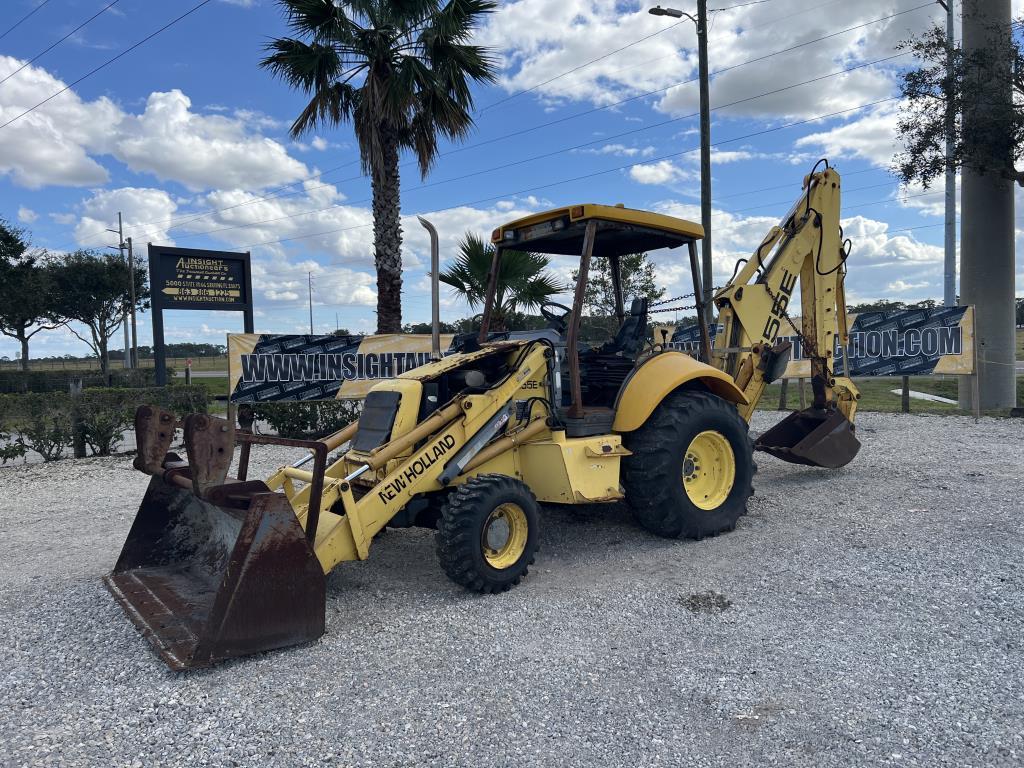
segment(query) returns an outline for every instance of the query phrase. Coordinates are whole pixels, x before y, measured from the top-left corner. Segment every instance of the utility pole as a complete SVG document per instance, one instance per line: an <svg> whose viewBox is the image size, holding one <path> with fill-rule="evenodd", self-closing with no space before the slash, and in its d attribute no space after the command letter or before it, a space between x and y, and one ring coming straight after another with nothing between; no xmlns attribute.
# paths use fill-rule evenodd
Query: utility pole
<svg viewBox="0 0 1024 768"><path fill-rule="evenodd" d="M313 311L312 294L312 282L311 271L307 273L308 277L309 312L310 326L310 334L314 335Z"/></svg>
<svg viewBox="0 0 1024 768"><path fill-rule="evenodd" d="M701 221L704 234L701 244L701 271L706 324L710 329L713 319L713 305L712 301L713 287L711 208L712 204L711 183L711 152L709 90L707 0L697 0L697 16L672 8L656 7L648 10L652 15L676 18L686 17L695 24L698 43L698 59L700 122Z"/></svg>
<svg viewBox="0 0 1024 768"><path fill-rule="evenodd" d="M129 236L126 240L128 256L130 289L131 344L131 367L136 369L139 365L136 313L136 298L134 261L132 240Z"/></svg>
<svg viewBox="0 0 1024 768"><path fill-rule="evenodd" d="M957 209L956 190L956 173L954 159L955 133L955 112L952 100L947 100L945 131L945 203L944 254L944 305L948 307L957 305L956 274L956 217ZM955 44L954 17L954 0L936 0L946 12L947 72L951 74L953 69L953 52Z"/></svg>
<svg viewBox="0 0 1024 768"><path fill-rule="evenodd" d="M963 88L971 101L963 115L963 136L991 136L987 144L966 155L962 169L961 266L961 294L963 303L975 306L976 387L970 377L960 377L960 407L977 411L1010 409L1016 405L1014 301L1015 244L1013 165L1013 147L1008 132L1002 137L990 127L1013 109L1011 78L1011 0L964 0L962 6L962 32L965 67Z"/></svg>
<svg viewBox="0 0 1024 768"><path fill-rule="evenodd" d="M132 367L131 360L131 351L129 331L129 319L128 312L125 311L122 324L124 331L124 352L123 367L127 369ZM125 248L126 246L123 234L122 212L118 212L118 230L107 228L107 232L117 233L119 237L118 248L122 260L125 260ZM132 280L132 291L134 288L134 283ZM132 269L129 265L129 273Z"/></svg>

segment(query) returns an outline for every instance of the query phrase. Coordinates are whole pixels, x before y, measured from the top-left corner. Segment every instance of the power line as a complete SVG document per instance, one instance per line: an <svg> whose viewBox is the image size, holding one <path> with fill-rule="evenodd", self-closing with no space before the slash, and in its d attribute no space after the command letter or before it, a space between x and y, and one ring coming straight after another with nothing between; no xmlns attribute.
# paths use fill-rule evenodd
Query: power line
<svg viewBox="0 0 1024 768"><path fill-rule="evenodd" d="M542 82L498 100L480 109L477 114L481 114L494 107L509 101L521 95L531 92L565 76L573 73L654 37L675 28L684 22L680 21L668 26L619 48L604 54L598 57L559 74Z"/></svg>
<svg viewBox="0 0 1024 768"><path fill-rule="evenodd" d="M67 91L111 64L201 8L212 0L202 0L198 4L121 52L94 68L65 87L47 97L33 106L0 125L0 130L15 122L56 97Z"/></svg>
<svg viewBox="0 0 1024 768"><path fill-rule="evenodd" d="M889 181L884 183L852 188L842 188L842 194L851 193L884 187L891 187L895 181ZM790 201L776 201L769 203L746 207L729 211L729 213L739 213L766 208L772 207L783 204ZM843 178L853 174L843 174Z"/></svg>
<svg viewBox="0 0 1024 768"><path fill-rule="evenodd" d="M689 83L696 82L696 78L686 80L677 82L663 88L641 94L606 105L589 110L566 117L543 123L524 129L470 145L465 145L453 148L439 156L443 156L473 149L546 127L547 127L590 114L594 112L613 108L622 104L662 92L672 87ZM234 208L257 203L264 200L276 198L287 195L270 193L244 202L218 209L211 209L204 212L200 212L194 215L190 214L182 218L179 224L185 224L213 214ZM834 4L838 2L843 2L846 0L826 0L826 1L800 10L792 14L785 16L775 18L765 23L750 27L750 29L759 29L771 26L784 20L822 6ZM324 176L343 167L350 166L360 161L356 160L335 167L308 177L305 179L285 185L274 192L290 188L300 183ZM551 80L546 82L550 82L563 76L582 69L589 65L609 56L617 50L611 53L562 73ZM713 75L723 71L736 68L762 59L763 57L743 62L712 73ZM175 222L174 217L165 221L159 222L147 222L136 225L138 226L155 226L161 224L170 224ZM638 65L632 65L622 68L622 70L661 60L667 57L660 57ZM805 42L796 47L804 46L825 38L818 38L820 39ZM618 50L623 50L642 41L636 41ZM676 24L661 30L654 34L659 34L672 28ZM313 189L321 188L332 185L327 184L323 184L312 188ZM415 160L403 165L405 167L414 164ZM773 55L791 50L793 48L780 51ZM884 17L877 22L891 17ZM543 83L533 87L534 88L540 87ZM759 0L759 2L766 2L769 0ZM856 29L861 27L852 27L851 29ZM339 183L350 180L346 179ZM361 176L352 178L363 178ZM729 10L727 9L717 9L720 10Z"/></svg>
<svg viewBox="0 0 1024 768"><path fill-rule="evenodd" d="M770 0L751 0L748 2L722 8L713 9L709 9L708 13L722 12L764 3Z"/></svg>
<svg viewBox="0 0 1024 768"><path fill-rule="evenodd" d="M17 74L54 48L72 36L113 6L117 4L120 0L113 0L109 4L87 19L70 32L30 59L0 81L0 86L9 79Z"/></svg>
<svg viewBox="0 0 1024 768"><path fill-rule="evenodd" d="M8 34L41 9L50 1L48 0L43 0L39 4L0 35L0 39L3 39Z"/></svg>
<svg viewBox="0 0 1024 768"><path fill-rule="evenodd" d="M789 182L791 183L776 185L750 190L745 190L724 195L719 195L716 200L728 199L729 198L754 194L767 191L773 191L779 189L791 189L796 182ZM888 172L889 169L872 167L850 172L845 172L841 175L844 178L871 172Z"/></svg>
<svg viewBox="0 0 1024 768"><path fill-rule="evenodd" d="M686 115L610 136L603 136L598 139L513 161L489 168L481 169L457 176L416 186L408 191L415 191L450 183L548 158L590 146L695 117L698 113ZM372 198L331 205L269 219L217 228L179 236L179 240L237 229L242 229L313 214L370 201ZM712 111L720 110L823 80L905 55L905 51L897 54L874 61L860 64L798 83L782 87L715 107ZM673 153L659 157L646 159L633 165L649 164L675 157L680 153Z"/></svg>
<svg viewBox="0 0 1024 768"><path fill-rule="evenodd" d="M651 162L649 159L640 162L623 165L527 188L460 203L445 208L422 212L422 215L447 211L500 199L517 196L624 170ZM889 97L833 112L800 120L713 143L713 147L740 141L802 125L827 119L895 100L898 97ZM250 249L261 246L276 244L371 227L371 223L350 226L285 238L249 244L235 247ZM665 156L661 159L681 156L699 151L695 148Z"/></svg>
<svg viewBox="0 0 1024 768"><path fill-rule="evenodd" d="M442 157L478 148L592 114L663 92L678 86L696 82L697 78L690 78L664 87L626 98L614 103L592 108L585 111L508 133L473 144L453 148L438 155ZM774 57L810 45L927 7L932 7L932 2L912 7L782 49L713 71L713 76ZM225 207L188 215L172 226L169 230L223 211L281 197L286 194L268 194ZM305 191L309 191L364 178L359 175L328 184L316 185ZM305 179L310 180L354 164L359 161L351 161ZM145 222L134 226L141 227L172 223L176 220L172 218L162 222ZM153 231L136 237L141 240L160 232ZM412 166L416 161L412 160L402 164L403 168ZM303 182L299 181L283 186L282 190ZM832 4L835 0L810 7ZM667 123L663 122L649 127L656 127ZM618 135L627 135L643 129ZM319 212L326 209L318 209L310 213ZM685 119L695 115L690 115L679 119ZM608 140L616 137L603 137Z"/></svg>
<svg viewBox="0 0 1024 768"><path fill-rule="evenodd" d="M927 2L919 5L817 38L769 54L716 70L710 73L709 77L752 63L759 61L843 34L852 31L900 16L920 9L934 6L934 2ZM558 75L546 81L542 82L497 101L481 109L478 114L525 93L532 91L564 76L572 73L652 37L658 32L636 41L625 46ZM664 28L662 32L675 28L684 22L682 21ZM675 84L678 85L697 81L695 78ZM666 88L650 92L646 95L660 92ZM737 8L745 6L738 5L733 7ZM766 2L769 0L759 0L759 2ZM730 10L726 8L717 10ZM747 3L751 5L757 3ZM822 3L826 5L831 3Z"/></svg>

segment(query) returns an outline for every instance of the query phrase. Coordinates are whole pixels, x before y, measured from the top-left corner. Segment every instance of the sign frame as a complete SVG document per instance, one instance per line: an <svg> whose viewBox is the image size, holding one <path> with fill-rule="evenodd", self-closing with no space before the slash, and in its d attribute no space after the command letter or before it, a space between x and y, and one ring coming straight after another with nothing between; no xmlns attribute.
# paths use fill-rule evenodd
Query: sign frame
<svg viewBox="0 0 1024 768"><path fill-rule="evenodd" d="M147 243L151 293L151 305L153 328L153 341L156 383L159 387L167 384L163 315L165 309L228 311L241 311L243 315L244 333L254 333L254 302L252 284L250 252L236 252L172 247ZM178 302L169 302L163 291L163 283L166 279L167 272L163 264L165 257L176 258L216 259L240 264L242 271L241 287L244 292L241 300L226 304L198 299Z"/></svg>

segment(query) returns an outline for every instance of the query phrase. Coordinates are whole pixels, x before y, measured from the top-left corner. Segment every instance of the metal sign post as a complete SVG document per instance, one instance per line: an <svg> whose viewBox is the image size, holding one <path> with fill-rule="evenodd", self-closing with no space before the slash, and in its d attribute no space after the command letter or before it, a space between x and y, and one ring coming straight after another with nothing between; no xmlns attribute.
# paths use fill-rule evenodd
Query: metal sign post
<svg viewBox="0 0 1024 768"><path fill-rule="evenodd" d="M254 333L252 285L249 252L242 253L168 247L149 243L148 250L153 320L153 338L157 385L166 385L166 360L163 321L163 310L170 309L236 311L244 312L244 333Z"/></svg>

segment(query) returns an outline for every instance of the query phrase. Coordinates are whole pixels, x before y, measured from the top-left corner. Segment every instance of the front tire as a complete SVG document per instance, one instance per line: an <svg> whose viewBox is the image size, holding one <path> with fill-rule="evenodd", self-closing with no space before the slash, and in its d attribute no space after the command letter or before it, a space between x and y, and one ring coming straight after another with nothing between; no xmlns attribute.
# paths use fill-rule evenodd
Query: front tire
<svg viewBox="0 0 1024 768"><path fill-rule="evenodd" d="M504 475L490 474L472 478L450 493L441 511L437 534L437 550L441 567L451 580L473 591L488 593L505 591L525 577L538 549L540 512L536 499L524 483Z"/></svg>
<svg viewBox="0 0 1024 768"><path fill-rule="evenodd" d="M639 429L624 436L624 443L633 455L623 459L623 481L627 503L638 522L649 531L664 537L697 539L733 530L739 517L745 514L747 499L753 494L752 481L756 469L747 425L734 406L712 393L700 390L679 390L666 397Z"/></svg>

